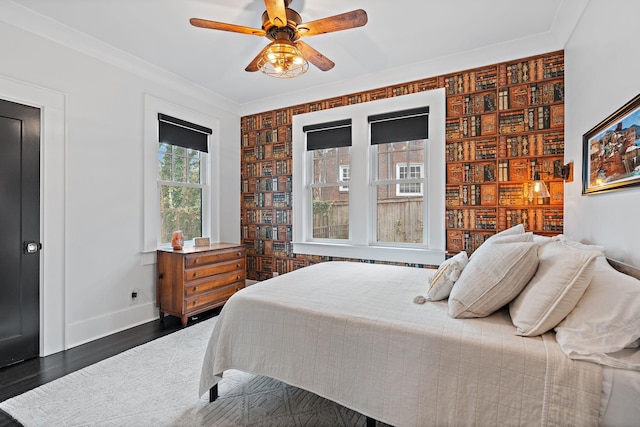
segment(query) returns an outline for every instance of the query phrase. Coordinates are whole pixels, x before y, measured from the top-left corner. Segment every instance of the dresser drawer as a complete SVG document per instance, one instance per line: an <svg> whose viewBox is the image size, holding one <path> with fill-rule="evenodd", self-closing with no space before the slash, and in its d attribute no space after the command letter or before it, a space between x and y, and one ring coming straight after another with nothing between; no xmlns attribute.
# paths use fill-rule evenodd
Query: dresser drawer
<svg viewBox="0 0 640 427"><path fill-rule="evenodd" d="M187 312L195 310L199 308L215 304L217 302L221 302L225 301L235 293L238 291L240 286L236 284L234 284L218 288L214 291L188 298L185 299L185 311Z"/></svg>
<svg viewBox="0 0 640 427"><path fill-rule="evenodd" d="M218 251L211 253L205 253L207 252L185 255L185 265L187 269L207 264L217 263L220 262L237 259L244 259L244 251L238 249Z"/></svg>
<svg viewBox="0 0 640 427"><path fill-rule="evenodd" d="M244 270L238 270L213 276L199 280L189 282L185 284L185 295L188 297L199 295L210 291L216 288L222 287L236 282L236 287L244 288L246 273Z"/></svg>
<svg viewBox="0 0 640 427"><path fill-rule="evenodd" d="M245 265L245 258L222 262L215 264L205 265L185 270L185 280L188 281L211 276L235 270L246 270Z"/></svg>

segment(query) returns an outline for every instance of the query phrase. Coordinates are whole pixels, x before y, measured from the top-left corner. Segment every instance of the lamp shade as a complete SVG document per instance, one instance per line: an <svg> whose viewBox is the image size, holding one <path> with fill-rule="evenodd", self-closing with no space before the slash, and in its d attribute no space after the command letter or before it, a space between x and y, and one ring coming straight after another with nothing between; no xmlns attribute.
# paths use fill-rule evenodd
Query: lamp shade
<svg viewBox="0 0 640 427"><path fill-rule="evenodd" d="M273 77L282 78L293 78L305 73L309 66L308 62L294 44L288 40L279 39L273 42L264 52L257 65L263 73Z"/></svg>
<svg viewBox="0 0 640 427"><path fill-rule="evenodd" d="M533 199L546 198L551 196L546 185L540 178L539 173L535 171L534 179L529 188L529 199Z"/></svg>

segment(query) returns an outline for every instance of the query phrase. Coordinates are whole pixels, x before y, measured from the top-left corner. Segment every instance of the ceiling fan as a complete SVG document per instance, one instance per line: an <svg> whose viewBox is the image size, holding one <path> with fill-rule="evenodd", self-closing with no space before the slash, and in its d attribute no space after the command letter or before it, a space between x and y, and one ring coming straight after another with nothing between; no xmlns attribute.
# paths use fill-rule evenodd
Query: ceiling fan
<svg viewBox="0 0 640 427"><path fill-rule="evenodd" d="M267 74L277 77L294 77L305 72L308 67L308 61L324 72L334 68L335 63L300 39L301 38L364 26L367 22L367 15L364 10L359 9L337 15L303 23L300 15L294 10L289 8L290 0L264 0L266 9L262 16L262 29L195 18L190 19L191 25L198 27L266 37L271 41L248 65L244 70L251 72L261 70Z"/></svg>

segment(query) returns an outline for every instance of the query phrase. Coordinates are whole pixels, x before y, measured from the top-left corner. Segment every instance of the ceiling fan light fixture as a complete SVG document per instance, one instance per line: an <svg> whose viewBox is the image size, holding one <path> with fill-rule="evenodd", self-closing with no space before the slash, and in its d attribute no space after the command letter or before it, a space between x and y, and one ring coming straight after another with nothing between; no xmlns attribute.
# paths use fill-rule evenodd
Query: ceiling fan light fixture
<svg viewBox="0 0 640 427"><path fill-rule="evenodd" d="M293 78L305 73L309 66L308 62L292 42L285 40L276 40L265 50L257 65L263 73L273 77L282 78Z"/></svg>
<svg viewBox="0 0 640 427"><path fill-rule="evenodd" d="M308 69L309 62L323 72L331 70L336 64L299 38L346 30L363 26L369 21L365 10L359 9L307 22L304 22L298 12L288 7L292 0L264 0L266 10L262 15L262 28L255 28L197 18L190 18L190 24L196 27L265 37L271 41L269 45L261 50L245 68L246 72L255 72L260 70L265 74L279 78L293 78L305 73Z"/></svg>

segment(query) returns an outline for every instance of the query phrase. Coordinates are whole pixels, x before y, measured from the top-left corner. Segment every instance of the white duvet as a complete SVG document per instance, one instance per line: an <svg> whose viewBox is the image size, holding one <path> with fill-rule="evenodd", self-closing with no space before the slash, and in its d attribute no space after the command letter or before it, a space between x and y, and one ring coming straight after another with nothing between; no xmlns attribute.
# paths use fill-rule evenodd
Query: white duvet
<svg viewBox="0 0 640 427"><path fill-rule="evenodd" d="M454 319L447 316L447 301L414 304L413 297L425 293L433 270L385 265L347 262L327 262L300 269L249 287L235 294L225 305L214 328L204 359L200 383L201 395L218 382L226 369L235 369L265 375L313 392L373 418L396 426L489 425L598 425L603 368L593 363L571 360L562 353L552 333L532 338L516 336L507 311L500 311L484 319Z"/></svg>

